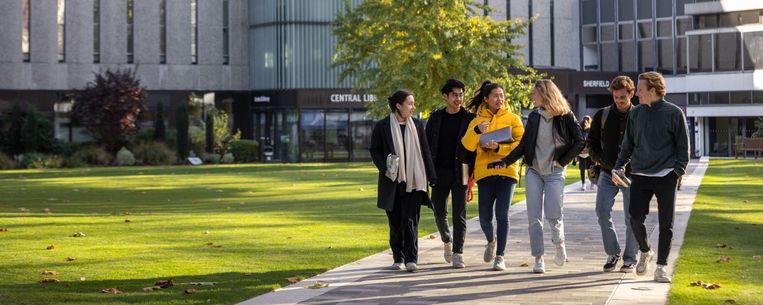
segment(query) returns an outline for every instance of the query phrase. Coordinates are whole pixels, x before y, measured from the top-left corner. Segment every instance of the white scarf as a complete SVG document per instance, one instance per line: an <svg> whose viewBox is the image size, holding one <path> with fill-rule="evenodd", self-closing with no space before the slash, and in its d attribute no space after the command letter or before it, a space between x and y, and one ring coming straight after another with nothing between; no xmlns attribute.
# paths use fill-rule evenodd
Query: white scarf
<svg viewBox="0 0 763 305"><path fill-rule="evenodd" d="M403 138L395 113L390 116L390 126L394 146L395 154L400 157L398 175L395 181L400 182L406 182L406 192L412 192L413 190L422 191L427 191L426 169L424 163L416 126L411 117L407 118L405 131L407 136Z"/></svg>

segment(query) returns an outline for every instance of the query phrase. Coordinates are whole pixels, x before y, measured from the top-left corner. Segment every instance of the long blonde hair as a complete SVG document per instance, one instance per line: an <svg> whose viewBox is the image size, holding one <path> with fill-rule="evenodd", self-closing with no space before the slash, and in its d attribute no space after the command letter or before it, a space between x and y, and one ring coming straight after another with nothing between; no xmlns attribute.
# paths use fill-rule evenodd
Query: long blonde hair
<svg viewBox="0 0 763 305"><path fill-rule="evenodd" d="M543 108L550 114L554 116L565 115L571 111L570 106L556 85L549 79L540 79L534 84L534 89L543 101Z"/></svg>

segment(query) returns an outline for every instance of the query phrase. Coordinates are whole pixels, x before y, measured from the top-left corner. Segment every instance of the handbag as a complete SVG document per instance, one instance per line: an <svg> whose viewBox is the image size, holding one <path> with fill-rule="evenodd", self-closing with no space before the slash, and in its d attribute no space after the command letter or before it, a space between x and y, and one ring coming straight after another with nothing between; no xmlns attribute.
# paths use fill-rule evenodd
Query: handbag
<svg viewBox="0 0 763 305"><path fill-rule="evenodd" d="M512 131L511 126L506 127L502 128L482 134L479 139L480 146L484 146L491 141L494 141L498 143L510 143L514 141L511 131Z"/></svg>
<svg viewBox="0 0 763 305"><path fill-rule="evenodd" d="M474 196L473 191L473 187L475 183L475 179L473 174L472 174L469 179L467 186L466 201L467 203L472 201Z"/></svg>
<svg viewBox="0 0 763 305"><path fill-rule="evenodd" d="M387 171L385 172L385 176L394 181L395 181L398 175L399 167L399 156L389 153L386 160Z"/></svg>
<svg viewBox="0 0 763 305"><path fill-rule="evenodd" d="M600 165L596 164L597 165L589 166L587 169L588 178L589 178L591 184L596 185L600 175L601 167Z"/></svg>

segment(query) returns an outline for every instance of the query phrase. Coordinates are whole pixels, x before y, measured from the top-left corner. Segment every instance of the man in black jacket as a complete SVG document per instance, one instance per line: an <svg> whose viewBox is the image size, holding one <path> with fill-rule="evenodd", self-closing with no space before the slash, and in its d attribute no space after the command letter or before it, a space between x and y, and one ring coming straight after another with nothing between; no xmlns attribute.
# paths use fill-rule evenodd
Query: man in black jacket
<svg viewBox="0 0 763 305"><path fill-rule="evenodd" d="M630 189L612 183L611 173L618 156L620 144L622 142L629 113L633 106L631 102L635 92L634 82L628 76L618 76L611 83L609 89L614 101L613 105L601 109L594 114L587 140L590 155L592 159L600 168L600 173L598 178L595 210L602 233L603 245L608 258L602 269L607 273L615 270L621 258L621 248L612 218L612 211L616 196L621 190L623 195L623 206L626 229L625 246L622 257L623 263L619 271L627 273L633 272L636 265L638 246L631 229L629 210L630 202ZM630 172L630 166L626 166L625 170L628 175Z"/></svg>
<svg viewBox="0 0 763 305"><path fill-rule="evenodd" d="M641 104L636 107L630 112L622 145L612 174L620 176L624 174L623 166L630 162L632 170L631 179L631 204L629 208L632 228L640 249L641 253L636 269L637 275L643 275L646 271L648 262L652 259L653 253L647 240L647 234L644 222L649 210L649 205L652 197L656 196L658 205L659 239L657 265L654 275L654 281L668 283L672 281L666 269L667 261L671 245L677 181L685 173L689 158L688 129L683 111L677 106L664 100L666 92L664 78L658 72L646 72L639 75L637 93Z"/></svg>
<svg viewBox="0 0 763 305"><path fill-rule="evenodd" d="M426 133L438 179L437 184L432 187L432 202L435 219L441 238L444 243L444 257L447 262L452 263L454 268L464 268L465 266L462 255L466 228L466 192L467 188L463 176L469 176L474 162L474 155L462 146L461 139L464 135L469 124L475 116L462 106L465 85L458 80L448 79L441 90L442 95L447 106L432 113L426 125ZM448 198L449 192L452 196L453 214L453 235L451 235L447 218L448 210ZM462 164L467 164L466 173Z"/></svg>

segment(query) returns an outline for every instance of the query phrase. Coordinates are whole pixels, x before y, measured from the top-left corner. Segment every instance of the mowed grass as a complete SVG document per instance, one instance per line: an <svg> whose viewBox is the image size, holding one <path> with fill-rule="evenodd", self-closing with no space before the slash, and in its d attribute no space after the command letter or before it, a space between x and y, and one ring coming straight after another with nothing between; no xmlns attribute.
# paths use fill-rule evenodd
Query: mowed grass
<svg viewBox="0 0 763 305"><path fill-rule="evenodd" d="M763 304L763 222L763 162L748 160L711 160L695 201L675 272L668 304L729 304L725 300L735 300L737 304ZM721 289L709 290L689 285L693 280L722 284ZM729 263L719 263L718 260L726 256L730 258Z"/></svg>
<svg viewBox="0 0 763 305"><path fill-rule="evenodd" d="M388 248L388 228L385 213L376 208L376 171L370 163L336 163L332 164L271 164L183 167L140 167L7 171L0 171L0 227L9 229L0 235L0 304L229 304L239 302L289 284L287 277L306 278ZM423 208L420 229L422 236L436 231L431 210ZM149 292L142 291L157 280L174 279L175 287ZM578 181L577 168L569 167L568 182ZM477 217L476 199L469 204L468 217ZM112 287L120 289L122 294L104 294L100 290ZM514 200L524 200L524 188L518 188ZM215 286L193 286L191 282L215 282ZM59 283L41 284L42 278L56 278ZM184 294L186 288L196 288L196 294ZM41 275L45 271L56 271L58 275ZM72 237L77 232L85 233L85 237Z"/></svg>

